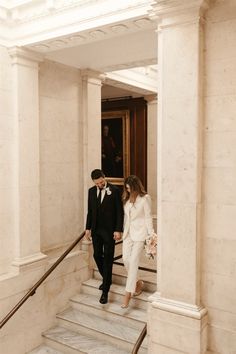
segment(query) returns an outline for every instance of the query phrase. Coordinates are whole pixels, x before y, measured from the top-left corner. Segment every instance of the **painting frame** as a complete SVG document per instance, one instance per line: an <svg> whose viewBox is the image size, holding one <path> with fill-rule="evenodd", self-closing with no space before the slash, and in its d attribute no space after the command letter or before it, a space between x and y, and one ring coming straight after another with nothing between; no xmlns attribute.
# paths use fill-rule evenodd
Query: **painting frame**
<svg viewBox="0 0 236 354"><path fill-rule="evenodd" d="M113 135L117 135L115 143L117 144L117 141L119 141L118 145L122 148L122 156L120 156L122 163L122 176L121 172L114 176L114 174L108 172L104 171L107 181L112 183L116 185L123 185L125 176L126 178L130 173L130 114L129 110L113 110L107 111L102 112L101 133L101 137L102 143L101 152L102 156L101 161L102 169L104 169L103 154L104 154L103 147L103 142L104 126L113 126ZM116 127L119 129L114 129Z"/></svg>

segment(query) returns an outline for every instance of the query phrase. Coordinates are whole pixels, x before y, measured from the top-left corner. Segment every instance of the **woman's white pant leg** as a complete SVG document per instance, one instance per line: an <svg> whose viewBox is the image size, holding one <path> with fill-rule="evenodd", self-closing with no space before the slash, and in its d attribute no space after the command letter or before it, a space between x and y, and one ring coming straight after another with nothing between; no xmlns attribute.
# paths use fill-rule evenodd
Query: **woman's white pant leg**
<svg viewBox="0 0 236 354"><path fill-rule="evenodd" d="M132 241L129 235L127 235L127 237L123 240L122 255L123 260L125 268L126 268L127 272L129 271L129 267L132 248Z"/></svg>
<svg viewBox="0 0 236 354"><path fill-rule="evenodd" d="M135 291L138 273L138 268L140 260L140 257L143 249L144 243L143 241L132 241L130 237L128 236L127 235L128 241L127 239L127 243L123 244L124 252L125 252L125 256L126 262L124 259L124 263L128 273L126 285L126 289L124 289L128 292L134 293Z"/></svg>

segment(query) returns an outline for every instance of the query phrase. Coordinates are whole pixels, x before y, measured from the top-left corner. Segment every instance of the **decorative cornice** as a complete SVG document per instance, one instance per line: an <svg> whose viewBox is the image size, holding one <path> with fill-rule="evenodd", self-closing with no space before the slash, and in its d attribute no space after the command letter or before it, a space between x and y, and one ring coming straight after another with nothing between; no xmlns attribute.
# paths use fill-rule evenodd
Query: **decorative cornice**
<svg viewBox="0 0 236 354"><path fill-rule="evenodd" d="M109 34L118 35L127 31L137 31L141 29L148 28L153 25L151 19L147 16L150 9L151 0L128 0L119 2L114 0L40 0L34 1L30 1L23 1L11 2L8 7L0 6L0 21L5 29L1 32L0 41L3 33L6 36L10 46L16 45L21 46L30 45L50 41L61 38L64 40L67 36L71 37L73 36L83 43L87 40L98 40L107 35L107 29ZM42 47L42 51L51 46L47 43L43 43ZM75 42L68 40L66 44L73 46ZM85 35L79 36L80 32L85 32ZM132 26L125 24L132 22ZM107 28L103 31L106 26Z"/></svg>
<svg viewBox="0 0 236 354"><path fill-rule="evenodd" d="M122 35L126 35L139 32L139 31L152 30L156 30L156 24L147 17L143 17L134 20L132 19L128 20L114 24L115 23L110 23L104 26L95 28L90 28L82 31L74 32L73 25L69 34L61 36L56 31L53 35L52 38L40 41L36 40L38 41L27 46L38 52L45 53L53 51L64 48L68 48L98 41L118 37L122 34Z"/></svg>

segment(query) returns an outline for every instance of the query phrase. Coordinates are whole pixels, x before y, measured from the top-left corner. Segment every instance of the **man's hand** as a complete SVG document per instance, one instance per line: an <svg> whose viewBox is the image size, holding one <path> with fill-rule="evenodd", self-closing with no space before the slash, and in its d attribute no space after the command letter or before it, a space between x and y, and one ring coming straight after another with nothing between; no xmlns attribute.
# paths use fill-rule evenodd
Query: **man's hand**
<svg viewBox="0 0 236 354"><path fill-rule="evenodd" d="M113 238L115 241L119 241L121 238L121 233L116 231L113 233Z"/></svg>
<svg viewBox="0 0 236 354"><path fill-rule="evenodd" d="M91 230L85 230L85 238L87 241L91 241L92 239L91 234Z"/></svg>

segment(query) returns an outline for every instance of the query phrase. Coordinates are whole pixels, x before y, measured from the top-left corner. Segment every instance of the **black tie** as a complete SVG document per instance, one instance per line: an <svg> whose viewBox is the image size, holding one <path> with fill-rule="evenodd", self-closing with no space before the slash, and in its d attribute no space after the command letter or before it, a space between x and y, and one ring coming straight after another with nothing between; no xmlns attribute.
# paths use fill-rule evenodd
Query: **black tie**
<svg viewBox="0 0 236 354"><path fill-rule="evenodd" d="M101 203L101 197L102 189L99 189L99 193L97 199L97 201L100 206Z"/></svg>

